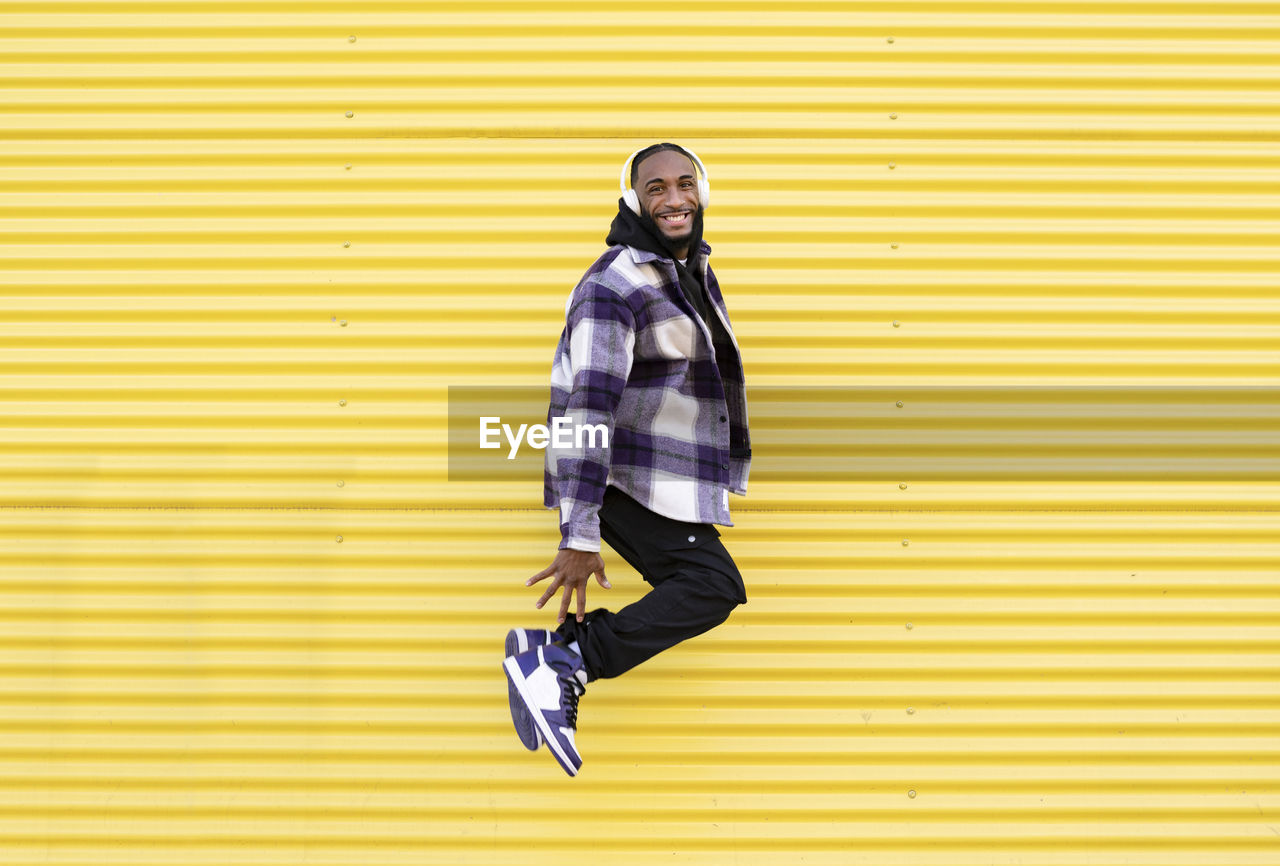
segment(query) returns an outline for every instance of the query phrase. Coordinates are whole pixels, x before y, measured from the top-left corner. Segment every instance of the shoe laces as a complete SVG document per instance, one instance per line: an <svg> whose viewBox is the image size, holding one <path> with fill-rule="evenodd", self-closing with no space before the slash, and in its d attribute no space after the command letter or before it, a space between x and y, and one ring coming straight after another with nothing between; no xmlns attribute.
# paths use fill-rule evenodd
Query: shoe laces
<svg viewBox="0 0 1280 866"><path fill-rule="evenodd" d="M575 675L561 677L561 705L562 711L569 727L576 730L577 707L580 695L585 692L585 688L581 684Z"/></svg>

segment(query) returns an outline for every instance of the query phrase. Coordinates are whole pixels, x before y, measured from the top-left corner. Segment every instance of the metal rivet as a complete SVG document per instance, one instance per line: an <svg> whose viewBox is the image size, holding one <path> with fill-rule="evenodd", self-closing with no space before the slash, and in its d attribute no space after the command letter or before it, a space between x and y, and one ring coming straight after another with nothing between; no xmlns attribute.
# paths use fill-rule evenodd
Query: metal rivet
<svg viewBox="0 0 1280 866"><path fill-rule="evenodd" d="M348 118L352 118L353 116L353 112L351 111L346 111L344 115Z"/></svg>
<svg viewBox="0 0 1280 866"><path fill-rule="evenodd" d="M904 404L903 403L902 401L897 401L896 405L898 408L902 408Z"/></svg>
<svg viewBox="0 0 1280 866"><path fill-rule="evenodd" d="M895 319L892 323L893 327L898 328L896 327L900 327L900 321Z"/></svg>
<svg viewBox="0 0 1280 866"><path fill-rule="evenodd" d="M688 541L691 542L695 542L696 540L695 536L690 535L692 536L688 536Z"/></svg>
<svg viewBox="0 0 1280 866"><path fill-rule="evenodd" d="M887 40L888 43L892 43L894 42L894 38L892 37L888 37Z"/></svg>
<svg viewBox="0 0 1280 866"><path fill-rule="evenodd" d="M335 537L337 538L335 539L337 543L342 543L343 541L343 536L340 535Z"/></svg>
<svg viewBox="0 0 1280 866"><path fill-rule="evenodd" d="M910 542L909 539L903 539L902 542L902 546L909 546Z"/></svg>
<svg viewBox="0 0 1280 866"><path fill-rule="evenodd" d="M892 170L896 168L896 164L894 163L888 163L888 168Z"/></svg>
<svg viewBox="0 0 1280 866"><path fill-rule="evenodd" d="M341 327L346 327L348 323L347 323L346 319L339 322L339 323Z"/></svg>
<svg viewBox="0 0 1280 866"><path fill-rule="evenodd" d="M345 407L346 403L348 402L344 399L343 399L339 401L339 405Z"/></svg>
<svg viewBox="0 0 1280 866"><path fill-rule="evenodd" d="M343 167L347 170L349 170L352 168L352 164L348 163Z"/></svg>
<svg viewBox="0 0 1280 866"><path fill-rule="evenodd" d="M350 242L348 241L343 243L344 248L349 248L350 246Z"/></svg>
<svg viewBox="0 0 1280 866"><path fill-rule="evenodd" d="M913 789L912 789L907 792L908 797L910 798L914 798L917 796L917 792Z"/></svg>
<svg viewBox="0 0 1280 866"><path fill-rule="evenodd" d="M890 245L892 249L898 249L899 245L896 243L894 243Z"/></svg>
<svg viewBox="0 0 1280 866"><path fill-rule="evenodd" d="M340 480L337 483L337 487L342 488L340 487L344 487L344 481Z"/></svg>
<svg viewBox="0 0 1280 866"><path fill-rule="evenodd" d="M915 712L913 707L908 707L906 710L907 714L914 714L914 711Z"/></svg>
<svg viewBox="0 0 1280 866"><path fill-rule="evenodd" d="M905 624L905 628L908 630L912 630L913 629L913 625L910 621Z"/></svg>
<svg viewBox="0 0 1280 866"><path fill-rule="evenodd" d="M896 113L892 113L889 115L889 119L897 119L897 115Z"/></svg>
<svg viewBox="0 0 1280 866"><path fill-rule="evenodd" d="M899 485L900 489L905 490L909 486L905 483L900 483Z"/></svg>
<svg viewBox="0 0 1280 866"><path fill-rule="evenodd" d="M354 43L357 39L355 35L351 35L348 37L349 43Z"/></svg>

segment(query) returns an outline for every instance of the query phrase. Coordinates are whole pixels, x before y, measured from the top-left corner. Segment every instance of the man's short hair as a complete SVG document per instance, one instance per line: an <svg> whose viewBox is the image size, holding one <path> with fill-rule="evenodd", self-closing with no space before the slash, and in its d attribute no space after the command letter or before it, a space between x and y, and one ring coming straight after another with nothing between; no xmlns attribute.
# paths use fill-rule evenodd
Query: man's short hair
<svg viewBox="0 0 1280 866"><path fill-rule="evenodd" d="M638 177L639 165L650 156L656 153L666 151L676 151L688 156L688 152L678 145L668 142L664 142L651 145L638 152L632 160L630 167L630 185L634 188Z"/></svg>

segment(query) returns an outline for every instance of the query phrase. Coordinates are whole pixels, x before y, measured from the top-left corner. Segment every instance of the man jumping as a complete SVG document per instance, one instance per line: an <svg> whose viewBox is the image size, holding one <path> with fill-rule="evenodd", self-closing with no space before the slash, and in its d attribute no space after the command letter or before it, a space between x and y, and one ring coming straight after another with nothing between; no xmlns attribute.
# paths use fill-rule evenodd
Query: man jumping
<svg viewBox="0 0 1280 866"><path fill-rule="evenodd" d="M743 579L712 524L731 526L728 494L745 495L751 455L742 360L719 286L706 260L712 249L702 241L703 215L711 196L705 168L693 152L662 142L636 152L623 164L619 209L606 239L609 249L591 266L570 295L552 370L548 419L567 416L579 424L604 426L609 435L546 452L544 505L559 509L561 540L555 560L525 584L555 578L535 604L539 609L562 588L557 630L513 629L507 634L505 663L512 719L523 745L535 751L544 741L568 775L576 775L582 763L575 741L578 700L591 680L616 677L666 649L721 624L746 597ZM593 574L603 588L610 588L600 550L602 538L653 586L644 597L614 613L602 608L585 613L587 584ZM576 618L566 619L572 597L576 596Z"/></svg>

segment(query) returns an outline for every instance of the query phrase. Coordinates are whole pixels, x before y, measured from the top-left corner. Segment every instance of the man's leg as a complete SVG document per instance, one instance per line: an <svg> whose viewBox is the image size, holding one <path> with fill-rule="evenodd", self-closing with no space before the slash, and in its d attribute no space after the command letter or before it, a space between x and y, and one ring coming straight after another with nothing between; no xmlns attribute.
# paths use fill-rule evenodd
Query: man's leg
<svg viewBox="0 0 1280 866"><path fill-rule="evenodd" d="M566 644L576 641L590 679L615 677L679 642L706 632L726 620L733 608L747 601L741 575L712 525L681 522L655 514L615 488L608 487L600 514L602 538L631 564L653 588L646 596L614 613L604 609L592 610L580 624L572 615L558 628Z"/></svg>

